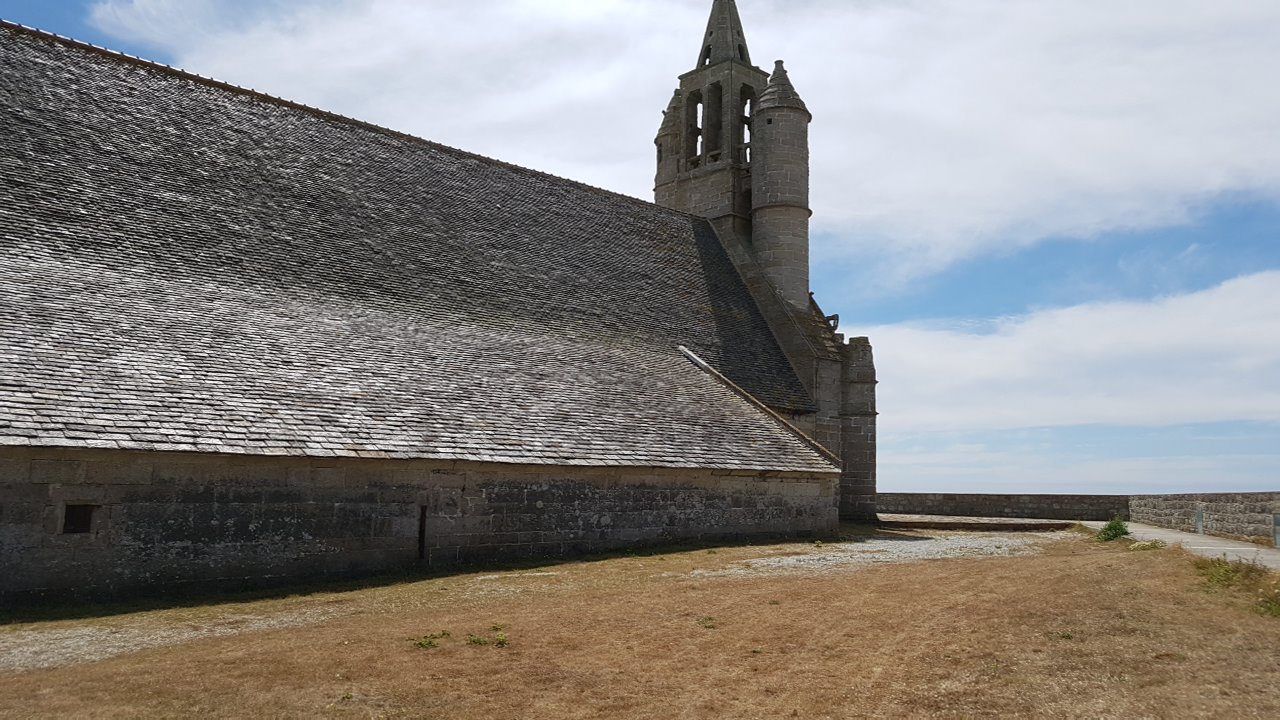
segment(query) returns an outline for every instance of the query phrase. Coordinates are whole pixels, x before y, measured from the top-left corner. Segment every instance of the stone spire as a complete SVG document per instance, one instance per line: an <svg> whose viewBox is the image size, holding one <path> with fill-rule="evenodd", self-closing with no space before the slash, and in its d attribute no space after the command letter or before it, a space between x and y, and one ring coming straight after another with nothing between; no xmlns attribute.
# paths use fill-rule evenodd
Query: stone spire
<svg viewBox="0 0 1280 720"><path fill-rule="evenodd" d="M774 71L766 88L761 95L756 106L757 111L774 108L792 108L810 112L791 82L782 60L776 60Z"/></svg>
<svg viewBox="0 0 1280 720"><path fill-rule="evenodd" d="M729 60L736 60L751 65L750 58L744 31L735 0L714 0L713 6L696 67L705 67Z"/></svg>

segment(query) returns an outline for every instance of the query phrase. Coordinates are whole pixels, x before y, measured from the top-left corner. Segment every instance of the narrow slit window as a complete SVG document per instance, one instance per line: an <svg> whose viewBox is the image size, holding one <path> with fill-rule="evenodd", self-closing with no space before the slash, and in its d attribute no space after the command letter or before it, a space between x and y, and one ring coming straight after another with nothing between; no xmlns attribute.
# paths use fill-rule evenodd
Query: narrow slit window
<svg viewBox="0 0 1280 720"><path fill-rule="evenodd" d="M425 506L420 506L419 510L418 535L418 557L419 561L425 561L427 558L427 534L428 508Z"/></svg>

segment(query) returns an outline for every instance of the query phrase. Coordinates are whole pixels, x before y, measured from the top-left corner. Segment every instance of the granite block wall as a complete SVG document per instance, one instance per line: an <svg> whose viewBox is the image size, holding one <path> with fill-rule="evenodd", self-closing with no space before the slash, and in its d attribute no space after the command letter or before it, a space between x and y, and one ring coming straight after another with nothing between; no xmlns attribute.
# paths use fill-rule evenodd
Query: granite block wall
<svg viewBox="0 0 1280 720"><path fill-rule="evenodd" d="M1077 520L1109 520L1117 516L1128 519L1129 515L1129 496L1095 495L1028 495L994 494L896 493L879 493L875 496L876 508L879 513L932 515L970 517L1002 517Z"/></svg>
<svg viewBox="0 0 1280 720"><path fill-rule="evenodd" d="M660 543L747 538L770 535L808 537L832 534L838 522L838 475L668 469L539 467L457 462L243 456L103 450L0 448L0 602L15 603L85 594L151 593L172 585L259 583L324 576L355 576L394 570L592 552Z"/></svg>
<svg viewBox="0 0 1280 720"><path fill-rule="evenodd" d="M1229 493L1225 494L1198 494L1135 496L1130 499L1130 510L1133 521L1194 533L1201 533L1239 539L1275 546L1277 538L1275 520L1280 511L1280 493Z"/></svg>

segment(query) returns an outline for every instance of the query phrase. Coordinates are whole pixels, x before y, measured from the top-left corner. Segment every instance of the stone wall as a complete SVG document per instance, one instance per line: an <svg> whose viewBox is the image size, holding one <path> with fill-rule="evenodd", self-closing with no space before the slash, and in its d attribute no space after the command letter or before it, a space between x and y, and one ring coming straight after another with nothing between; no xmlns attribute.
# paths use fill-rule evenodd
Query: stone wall
<svg viewBox="0 0 1280 720"><path fill-rule="evenodd" d="M1130 510L1133 521L1187 532L1208 534L1240 539L1275 546L1276 538L1275 518L1280 512L1280 493L1238 493L1234 494L1204 494L1135 496L1130 499Z"/></svg>
<svg viewBox="0 0 1280 720"><path fill-rule="evenodd" d="M1129 518L1129 496L1093 495L1022 495L980 494L902 493L878 493L875 498L878 513L935 515L969 517L1007 517L1076 520L1108 520L1117 517Z"/></svg>
<svg viewBox="0 0 1280 720"><path fill-rule="evenodd" d="M0 447L0 602L22 602L46 598L156 590L163 586L216 583L221 585L327 576L351 576L404 569L582 553L678 541L706 541L770 535L823 536L836 530L838 474L777 474L702 470L513 466L482 463L359 459L269 458L228 455Z"/></svg>

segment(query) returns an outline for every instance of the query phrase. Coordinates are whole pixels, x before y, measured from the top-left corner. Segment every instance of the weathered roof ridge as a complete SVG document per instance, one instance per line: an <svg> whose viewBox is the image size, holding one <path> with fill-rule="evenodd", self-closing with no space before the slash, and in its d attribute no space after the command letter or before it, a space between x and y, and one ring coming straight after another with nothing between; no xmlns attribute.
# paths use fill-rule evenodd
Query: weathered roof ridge
<svg viewBox="0 0 1280 720"><path fill-rule="evenodd" d="M537 175L578 186L593 192L617 198L651 209L657 208L674 215L696 218L700 217L689 213L657 205L655 203L570 178L523 166L444 144L370 122L235 84L76 39L0 18L0 28L22 32L32 36L89 52L205 85L225 90L279 106L301 111L321 118L427 146L501 167Z"/></svg>
<svg viewBox="0 0 1280 720"><path fill-rule="evenodd" d="M840 458L760 400L725 376L682 344L677 349L697 367L707 373L713 378L761 412L769 417L800 440L808 447L839 467L843 464Z"/></svg>

